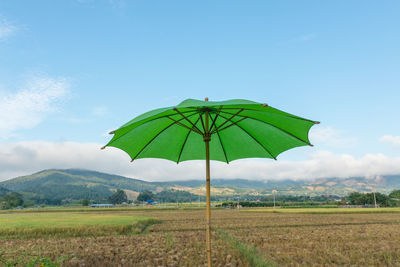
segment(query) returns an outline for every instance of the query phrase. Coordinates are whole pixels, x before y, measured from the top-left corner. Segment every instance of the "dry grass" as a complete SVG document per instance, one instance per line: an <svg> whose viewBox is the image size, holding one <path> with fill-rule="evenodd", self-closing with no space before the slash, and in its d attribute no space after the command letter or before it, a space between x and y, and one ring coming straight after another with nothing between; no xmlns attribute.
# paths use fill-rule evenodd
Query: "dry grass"
<svg viewBox="0 0 400 267"><path fill-rule="evenodd" d="M356 214L296 214L288 213L240 212L236 210L213 210L213 226L228 234L229 240L214 232L213 237L213 256L214 266L251 266L251 254L257 254L259 259L275 263L280 266L300 265L305 266L400 266L400 213ZM154 217L164 223L148 226L148 234L103 236L101 234L91 237L49 238L16 239L0 240L0 253L5 260L12 261L25 254L32 256L48 257L55 261L61 256L67 256L63 261L63 266L202 266L206 265L204 223L205 210L150 210L148 211L130 211L126 213L132 216Z"/></svg>

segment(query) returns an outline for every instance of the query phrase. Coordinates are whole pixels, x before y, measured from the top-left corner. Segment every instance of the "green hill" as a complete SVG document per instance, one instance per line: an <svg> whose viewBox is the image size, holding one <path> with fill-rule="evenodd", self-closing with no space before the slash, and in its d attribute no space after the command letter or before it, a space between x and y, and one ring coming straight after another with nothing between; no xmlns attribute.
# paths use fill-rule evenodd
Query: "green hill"
<svg viewBox="0 0 400 267"><path fill-rule="evenodd" d="M156 184L135 179L93 171L74 169L68 169L66 170L45 170L31 175L19 177L9 180L0 183L0 186L8 190L23 193L26 197L37 200L43 199L50 203L55 202L59 202L66 199L73 200L87 199L100 200L108 198L117 188L137 192L145 190L158 191L162 190L162 183Z"/></svg>
<svg viewBox="0 0 400 267"><path fill-rule="evenodd" d="M0 186L0 198L6 194L10 192L11 191L5 188Z"/></svg>

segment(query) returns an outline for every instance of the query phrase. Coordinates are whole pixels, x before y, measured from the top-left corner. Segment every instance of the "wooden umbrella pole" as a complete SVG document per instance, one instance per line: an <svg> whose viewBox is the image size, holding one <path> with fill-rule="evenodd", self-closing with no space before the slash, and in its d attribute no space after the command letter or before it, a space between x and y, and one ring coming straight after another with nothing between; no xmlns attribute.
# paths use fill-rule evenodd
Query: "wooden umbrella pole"
<svg viewBox="0 0 400 267"><path fill-rule="evenodd" d="M209 116L208 112L206 112L205 117L205 134L203 138L205 143L206 155L206 235L207 251L208 267L211 267L211 217L210 196L210 163L209 144L211 137L210 139L209 131L208 126L209 128Z"/></svg>
<svg viewBox="0 0 400 267"><path fill-rule="evenodd" d="M207 250L208 266L211 267L211 217L210 196L210 168L209 147L209 141L206 141L206 192L206 206L207 204L206 210L206 214L207 234L207 238L206 236L207 244Z"/></svg>

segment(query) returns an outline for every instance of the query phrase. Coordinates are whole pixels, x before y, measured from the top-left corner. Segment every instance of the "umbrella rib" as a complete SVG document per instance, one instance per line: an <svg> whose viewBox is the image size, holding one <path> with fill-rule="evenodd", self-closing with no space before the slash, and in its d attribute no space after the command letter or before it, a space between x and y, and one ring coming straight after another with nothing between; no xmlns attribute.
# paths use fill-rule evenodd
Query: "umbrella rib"
<svg viewBox="0 0 400 267"><path fill-rule="evenodd" d="M141 153L142 153L145 148L149 145L161 134L166 130L172 126L176 124L178 124L176 123L180 121L174 121L173 123L164 128L151 139L132 159L131 162L135 160L140 154ZM190 115L189 117L194 115L197 113ZM184 118L180 119L180 120L184 120L182 119Z"/></svg>
<svg viewBox="0 0 400 267"><path fill-rule="evenodd" d="M230 127L235 125L235 124L231 122L231 124L226 126L219 130L219 132L220 132L228 128L230 128ZM242 118L237 121L235 122L238 123L248 118Z"/></svg>
<svg viewBox="0 0 400 267"><path fill-rule="evenodd" d="M190 130L187 134L183 144L180 151L177 161L177 163L179 163L184 147L187 141L189 136L192 131ZM195 124L197 124L197 122L198 122L200 118L198 118Z"/></svg>
<svg viewBox="0 0 400 267"><path fill-rule="evenodd" d="M218 129L216 132L221 146L224 153L224 154L227 164L229 164L229 161L227 157L226 151L223 145L220 135Z"/></svg>
<svg viewBox="0 0 400 267"><path fill-rule="evenodd" d="M245 129L237 124L237 122L231 122L234 124L247 134L249 136L261 146L273 159L277 160L275 156L273 156L271 152L258 140ZM222 114L221 117L225 118L226 119Z"/></svg>
<svg viewBox="0 0 400 267"><path fill-rule="evenodd" d="M216 119L218 118L219 114L223 107L224 106L220 106L220 107L214 118L210 127L209 132L210 132L214 131L212 130L215 125L215 129L216 127L215 122L216 124Z"/></svg>
<svg viewBox="0 0 400 267"><path fill-rule="evenodd" d="M191 128L186 125L185 125L182 123L168 116L166 117L168 118L175 122L180 126L184 127L190 130L191 131L193 131L197 133L198 134L202 135L202 133L197 131L197 130L192 127ZM196 114L193 114L188 117L195 115ZM182 117L181 121L183 119Z"/></svg>
<svg viewBox="0 0 400 267"><path fill-rule="evenodd" d="M183 118L191 124L193 125L193 127L201 133L201 130L183 114L182 114L181 110L180 112L177 108L172 109L174 110L180 114Z"/></svg>
<svg viewBox="0 0 400 267"><path fill-rule="evenodd" d="M227 114L233 115L229 118L222 117L226 119L227 120L220 125L221 126L216 127L214 131L212 133L218 130L229 121L232 122L231 120L236 116L239 116L237 115L245 109L240 109L239 111L234 114L230 113ZM228 113L227 112L223 112L221 109L220 112L224 113Z"/></svg>
<svg viewBox="0 0 400 267"><path fill-rule="evenodd" d="M261 122L281 131L294 138L308 145L312 146L312 144L308 143L305 141L294 135L289 132L282 129L270 123L263 121L259 119L253 118L248 116L240 115L236 115L243 118L246 118L254 120ZM229 114L232 115L232 113L220 111L223 113Z"/></svg>
<svg viewBox="0 0 400 267"><path fill-rule="evenodd" d="M205 125L202 117L203 113L201 113L200 112L199 117L201 121L201 124L205 134L206 132Z"/></svg>

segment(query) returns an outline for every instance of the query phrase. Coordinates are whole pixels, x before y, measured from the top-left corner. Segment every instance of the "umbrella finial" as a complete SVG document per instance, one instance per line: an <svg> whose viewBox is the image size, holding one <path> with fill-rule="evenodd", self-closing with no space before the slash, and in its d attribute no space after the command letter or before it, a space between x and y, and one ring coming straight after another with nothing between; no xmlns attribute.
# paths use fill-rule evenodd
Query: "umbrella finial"
<svg viewBox="0 0 400 267"><path fill-rule="evenodd" d="M205 101L208 101L209 100L207 96L205 99Z"/></svg>

